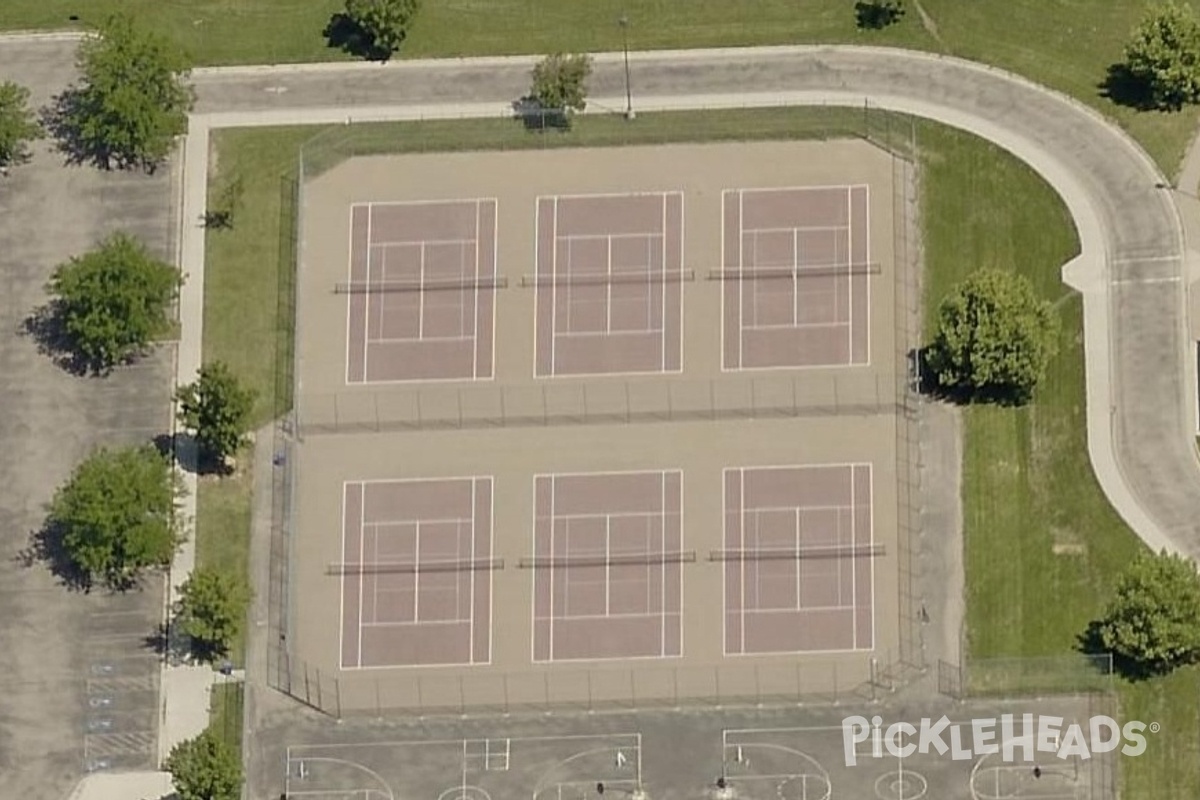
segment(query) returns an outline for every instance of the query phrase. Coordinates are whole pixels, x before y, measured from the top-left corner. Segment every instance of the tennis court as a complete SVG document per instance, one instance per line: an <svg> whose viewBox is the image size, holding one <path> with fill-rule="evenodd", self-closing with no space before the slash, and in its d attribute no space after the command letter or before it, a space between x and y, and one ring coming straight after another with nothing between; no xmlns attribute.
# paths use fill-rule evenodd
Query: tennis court
<svg viewBox="0 0 1200 800"><path fill-rule="evenodd" d="M342 668L487 664L490 660L491 634L491 571L498 565L491 559L492 479L472 477L452 479L370 482L349 482L344 485L343 562L331 564L328 572L341 580L342 624L340 648Z"/></svg>
<svg viewBox="0 0 1200 800"><path fill-rule="evenodd" d="M490 199L354 203L350 208L349 281L335 286L335 292L349 295L347 310L347 384L410 381L483 379L492 378L496 274L497 200Z"/></svg>
<svg viewBox="0 0 1200 800"><path fill-rule="evenodd" d="M538 197L537 201L536 272L534 279L537 291L536 377L682 371L683 194L676 192L624 194Z"/></svg>
<svg viewBox="0 0 1200 800"><path fill-rule="evenodd" d="M899 649L899 430L895 404L908 346L894 329L901 303L894 284L898 211L894 159L865 142L781 142L356 157L312 178L306 186L296 291L296 447L287 465L294 483L283 612L289 684L339 713L403 709L429 712L755 703L844 695L872 677L872 661L890 663ZM755 374L763 358L801 357L813 327L746 329L744 363L727 364L725 312L738 287L758 286L757 323L777 312L767 288L784 282L758 273L780 260L770 227L792 232L786 297L798 322L828 322L843 340L842 360L818 354L803 363L841 366ZM746 260L722 260L733 196L746 225ZM745 471L743 506L726 505L726 474ZM877 334L869 364L851 361L850 343ZM771 490L767 475L791 474L800 488ZM884 269L849 275L858 258L883 262Z"/></svg>
<svg viewBox="0 0 1200 800"><path fill-rule="evenodd" d="M732 655L870 650L874 647L873 560L883 552L872 540L872 470L869 464L735 468L724 470L725 548L718 556L724 561L725 621L725 654Z"/></svg>
<svg viewBox="0 0 1200 800"><path fill-rule="evenodd" d="M555 661L673 657L682 655L681 626L682 583L681 564L687 557L682 548L682 473L678 471L650 471L625 473L540 475L535 478L533 557L527 564L534 569L533 661Z"/></svg>
<svg viewBox="0 0 1200 800"><path fill-rule="evenodd" d="M734 370L862 365L869 363L870 275L879 268L871 263L869 228L869 186L862 185L725 190L722 197L723 369Z"/></svg>

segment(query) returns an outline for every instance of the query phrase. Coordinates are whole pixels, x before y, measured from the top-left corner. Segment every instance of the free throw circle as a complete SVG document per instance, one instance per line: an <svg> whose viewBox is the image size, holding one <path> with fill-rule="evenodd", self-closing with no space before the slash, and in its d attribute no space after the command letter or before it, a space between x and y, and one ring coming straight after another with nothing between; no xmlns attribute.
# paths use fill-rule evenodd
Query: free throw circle
<svg viewBox="0 0 1200 800"><path fill-rule="evenodd" d="M928 790L927 780L918 772L907 770L886 773L877 779L875 785L875 792L878 800L917 800L925 796Z"/></svg>

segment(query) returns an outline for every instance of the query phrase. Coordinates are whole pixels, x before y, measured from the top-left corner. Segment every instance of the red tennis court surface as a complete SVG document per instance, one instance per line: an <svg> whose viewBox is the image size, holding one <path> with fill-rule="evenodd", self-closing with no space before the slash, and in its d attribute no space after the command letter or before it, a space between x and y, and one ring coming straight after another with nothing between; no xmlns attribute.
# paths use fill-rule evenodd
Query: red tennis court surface
<svg viewBox="0 0 1200 800"><path fill-rule="evenodd" d="M537 303L535 376L662 372L681 371L683 194L675 193L541 197L537 205L537 247L535 283Z"/></svg>
<svg viewBox="0 0 1200 800"><path fill-rule="evenodd" d="M723 363L726 370L867 364L869 360L869 275L874 271L870 262L868 185L726 190L723 195Z"/></svg>
<svg viewBox="0 0 1200 800"><path fill-rule="evenodd" d="M872 540L871 467L867 465L744 468L725 469L725 551L725 651L727 655L861 650L873 648L873 556L882 553Z"/></svg>
<svg viewBox="0 0 1200 800"><path fill-rule="evenodd" d="M349 295L347 383L423 380L453 380L491 378L493 366L493 327L496 280L496 200L482 199L438 202L371 203L351 205L350 281L335 288Z"/></svg>
<svg viewBox="0 0 1200 800"><path fill-rule="evenodd" d="M534 569L533 658L535 662L681 656L681 562L685 560L682 546L681 472L673 471L628 473L536 476L535 481L534 558L527 564Z"/></svg>
<svg viewBox="0 0 1200 800"><path fill-rule="evenodd" d="M329 567L331 572L342 576L341 667L346 668L476 664L490 662L491 586L492 480L484 478L345 483L344 491L343 562Z"/></svg>

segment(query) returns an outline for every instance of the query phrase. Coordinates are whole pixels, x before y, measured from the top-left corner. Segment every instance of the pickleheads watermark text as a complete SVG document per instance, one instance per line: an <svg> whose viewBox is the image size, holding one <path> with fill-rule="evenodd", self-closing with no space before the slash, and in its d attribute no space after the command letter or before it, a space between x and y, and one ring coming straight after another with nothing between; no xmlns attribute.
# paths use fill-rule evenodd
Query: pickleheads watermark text
<svg viewBox="0 0 1200 800"><path fill-rule="evenodd" d="M1109 716L1094 716L1082 723L1076 722L1065 724L1062 717L1029 714L1017 715L1008 714L995 718L975 719L964 722L953 722L944 716L936 720L925 718L916 724L902 721L885 725L881 717L850 716L841 721L845 766L854 766L861 758L907 757L915 753L927 754L933 751L959 761L998 753L1005 762L1035 762L1039 753L1050 753L1061 759L1079 758L1083 759L1120 749L1125 756L1140 756L1147 747L1145 731L1158 732L1158 724L1129 721L1122 726Z"/></svg>

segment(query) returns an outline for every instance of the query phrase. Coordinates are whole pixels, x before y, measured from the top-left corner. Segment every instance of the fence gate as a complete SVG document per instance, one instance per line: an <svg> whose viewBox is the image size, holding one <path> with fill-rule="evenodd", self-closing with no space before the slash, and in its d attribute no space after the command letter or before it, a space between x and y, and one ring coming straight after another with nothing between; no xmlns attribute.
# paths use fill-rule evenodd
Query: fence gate
<svg viewBox="0 0 1200 800"><path fill-rule="evenodd" d="M937 669L938 693L957 699L962 699L965 695L965 690L963 678L963 671L961 667L946 661L939 659Z"/></svg>

